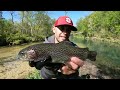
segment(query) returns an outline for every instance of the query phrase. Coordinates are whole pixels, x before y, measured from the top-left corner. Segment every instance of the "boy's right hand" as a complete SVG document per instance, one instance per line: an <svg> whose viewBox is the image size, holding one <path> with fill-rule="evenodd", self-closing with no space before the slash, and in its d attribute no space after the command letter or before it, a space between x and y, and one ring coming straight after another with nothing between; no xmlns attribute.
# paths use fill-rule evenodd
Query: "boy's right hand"
<svg viewBox="0 0 120 90"><path fill-rule="evenodd" d="M76 72L79 68L80 66L81 68L84 64L84 61L76 57L71 57L71 58L66 64L66 65L61 68L61 72L66 75L69 75Z"/></svg>

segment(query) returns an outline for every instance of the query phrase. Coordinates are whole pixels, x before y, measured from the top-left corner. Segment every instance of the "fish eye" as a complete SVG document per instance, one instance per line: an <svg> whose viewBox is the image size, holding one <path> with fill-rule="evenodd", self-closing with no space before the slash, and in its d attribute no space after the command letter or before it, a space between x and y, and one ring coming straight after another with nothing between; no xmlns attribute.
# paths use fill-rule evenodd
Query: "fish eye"
<svg viewBox="0 0 120 90"><path fill-rule="evenodd" d="M24 52L21 52L21 54L24 54Z"/></svg>

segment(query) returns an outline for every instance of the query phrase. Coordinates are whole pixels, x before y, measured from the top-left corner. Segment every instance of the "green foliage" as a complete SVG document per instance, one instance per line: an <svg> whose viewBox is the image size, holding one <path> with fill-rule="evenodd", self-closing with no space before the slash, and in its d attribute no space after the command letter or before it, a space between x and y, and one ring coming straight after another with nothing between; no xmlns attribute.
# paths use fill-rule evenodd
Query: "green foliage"
<svg viewBox="0 0 120 90"><path fill-rule="evenodd" d="M0 35L0 46L6 45L7 44L6 40L6 36L4 35Z"/></svg>
<svg viewBox="0 0 120 90"><path fill-rule="evenodd" d="M43 41L44 41L44 37L43 36L35 35L36 36L32 38L32 42Z"/></svg>
<svg viewBox="0 0 120 90"><path fill-rule="evenodd" d="M27 79L42 79L40 75L39 71L35 70L35 71L29 74L26 78Z"/></svg>
<svg viewBox="0 0 120 90"><path fill-rule="evenodd" d="M80 34L83 35L85 37L96 37L101 38L116 39L120 39L120 11L96 11L94 12L90 15L88 16L83 19L81 18L82 19L78 20L77 25L78 31L82 33Z"/></svg>
<svg viewBox="0 0 120 90"><path fill-rule="evenodd" d="M12 45L18 45L22 43L24 41L20 40L14 40L12 43Z"/></svg>
<svg viewBox="0 0 120 90"><path fill-rule="evenodd" d="M7 44L8 43L11 45L18 45L24 43L30 42L31 40L31 39L28 35L22 34L22 35L19 33L12 34L12 32L10 35L6 37Z"/></svg>
<svg viewBox="0 0 120 90"><path fill-rule="evenodd" d="M53 24L55 20L50 18L47 14L47 12L45 11L19 11L20 21L21 22L13 22L14 12L10 11L12 12L11 18L12 17L10 20L0 19L0 45L16 45L29 42L34 42L43 41L45 37L47 37L53 34L51 29Z"/></svg>

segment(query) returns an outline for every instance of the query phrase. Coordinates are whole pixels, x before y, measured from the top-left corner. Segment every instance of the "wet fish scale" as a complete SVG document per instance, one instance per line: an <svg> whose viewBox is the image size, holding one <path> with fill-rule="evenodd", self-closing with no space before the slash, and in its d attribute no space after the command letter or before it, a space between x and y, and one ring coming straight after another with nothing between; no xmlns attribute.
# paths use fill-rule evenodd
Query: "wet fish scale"
<svg viewBox="0 0 120 90"><path fill-rule="evenodd" d="M20 57L24 57L24 56L28 50L29 51L31 49L35 50L36 54L37 52L37 56L40 60L41 55L45 56L44 55L44 54L47 55L51 56L52 60L52 62L57 63L64 63L68 60L71 58L69 57L76 56L83 60L89 59L93 61L97 60L96 59L96 57L97 53L94 51L89 51L88 48L81 48L73 46L71 42L67 41L64 41L56 44L52 43L45 43L33 45L21 50L18 55ZM20 54L22 53L24 52L24 54Z"/></svg>

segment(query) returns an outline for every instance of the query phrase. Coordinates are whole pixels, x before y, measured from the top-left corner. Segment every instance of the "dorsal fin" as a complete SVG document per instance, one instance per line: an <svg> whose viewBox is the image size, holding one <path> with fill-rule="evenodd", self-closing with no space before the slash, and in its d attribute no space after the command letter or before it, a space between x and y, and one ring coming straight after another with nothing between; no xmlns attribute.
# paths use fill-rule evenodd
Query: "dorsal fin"
<svg viewBox="0 0 120 90"><path fill-rule="evenodd" d="M73 43L69 41L63 41L57 44L59 44L70 45L71 46L72 45L73 47Z"/></svg>

